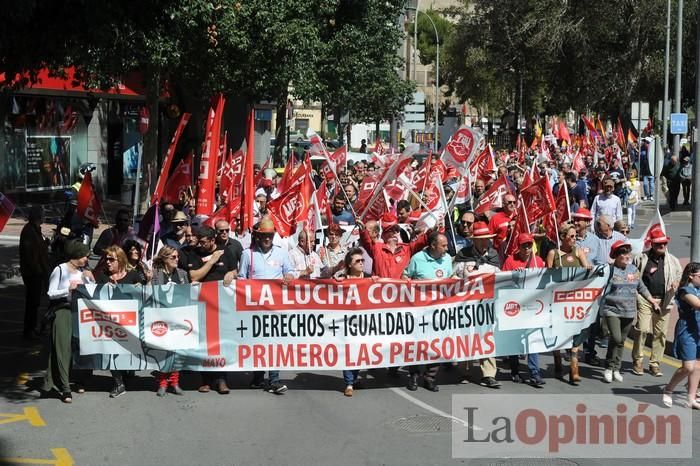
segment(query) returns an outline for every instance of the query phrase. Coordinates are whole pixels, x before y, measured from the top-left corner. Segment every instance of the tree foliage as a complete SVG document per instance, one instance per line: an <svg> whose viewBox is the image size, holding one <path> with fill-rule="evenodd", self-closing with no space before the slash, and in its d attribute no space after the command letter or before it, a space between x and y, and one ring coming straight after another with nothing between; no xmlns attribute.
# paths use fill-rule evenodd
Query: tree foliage
<svg viewBox="0 0 700 466"><path fill-rule="evenodd" d="M526 113L532 114L537 112L562 113L571 107L583 111L588 109L614 115L625 112L633 100L651 101L653 108L662 95L666 15L665 3L657 0L621 0L614 2L599 0L580 2L569 0L466 0L461 6L448 11L456 20L454 37L446 46L445 74L452 91L462 99L483 107L516 109L521 77L523 84L523 102ZM694 101L694 82L697 0L686 0L684 11L684 103ZM673 86L676 20L675 15L677 0L673 0L671 70L671 95Z"/></svg>

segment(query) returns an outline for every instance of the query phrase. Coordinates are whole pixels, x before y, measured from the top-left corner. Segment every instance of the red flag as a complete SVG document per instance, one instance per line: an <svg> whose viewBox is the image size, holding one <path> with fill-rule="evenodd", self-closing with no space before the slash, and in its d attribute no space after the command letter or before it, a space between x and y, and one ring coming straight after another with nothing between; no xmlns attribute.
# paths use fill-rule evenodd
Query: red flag
<svg viewBox="0 0 700 466"><path fill-rule="evenodd" d="M241 196L242 188L241 184L244 165L245 154L240 150L233 153L229 150L229 155L225 163L222 168L221 180L219 189L222 196L223 196L228 200L239 197Z"/></svg>
<svg viewBox="0 0 700 466"><path fill-rule="evenodd" d="M578 174L582 170L586 168L585 163L583 155L581 153L580 148L576 153L573 160L572 165L572 170Z"/></svg>
<svg viewBox="0 0 700 466"><path fill-rule="evenodd" d="M170 169L174 155L175 149L183 131L188 122L190 117L190 113L183 113L179 123L174 133L164 159L160 175L157 181L156 187L151 198L151 203L152 205L160 201L164 189L170 172Z"/></svg>
<svg viewBox="0 0 700 466"><path fill-rule="evenodd" d="M253 225L253 210L255 195L255 191L257 184L255 181L259 182L259 180L254 180L254 172L253 168L254 154L254 136L255 132L254 125L254 110L252 107L248 116L246 137L247 147L245 161L245 168L243 178L243 191L242 195L243 199L242 206L242 229L252 229ZM264 169L260 169L259 176L261 180Z"/></svg>
<svg viewBox="0 0 700 466"><path fill-rule="evenodd" d="M13 212L14 212L15 206L9 198L1 193L0 194L0 232L3 230L6 224L11 217Z"/></svg>
<svg viewBox="0 0 700 466"><path fill-rule="evenodd" d="M422 192L425 188L431 171L432 159L433 157L429 156L424 159L423 163L419 169L416 173L414 177L413 184L413 189L418 192Z"/></svg>
<svg viewBox="0 0 700 466"><path fill-rule="evenodd" d="M279 181L277 185L277 192L281 194L285 192L291 184L295 175L296 161L293 153L289 155L282 177Z"/></svg>
<svg viewBox="0 0 700 466"><path fill-rule="evenodd" d="M345 167L347 163L347 150L345 146L342 146L330 155L329 159L336 163L336 171L339 166Z"/></svg>
<svg viewBox="0 0 700 466"><path fill-rule="evenodd" d="M459 170L462 170L461 174L465 174L463 172L470 163L482 139L481 133L470 127L462 126L454 133L447 144L443 153L443 158L446 164L454 166Z"/></svg>
<svg viewBox="0 0 700 466"><path fill-rule="evenodd" d="M369 206L369 202L372 198L379 182L379 175L376 173L365 176L359 187L358 199L355 201L354 208L355 212L364 212ZM367 217L369 219L374 219L372 212L368 212ZM382 199L382 204L386 204L383 201Z"/></svg>
<svg viewBox="0 0 700 466"><path fill-rule="evenodd" d="M506 255L512 255L518 250L519 246L516 238L522 233L530 233L528 214L522 201L520 200L517 207L514 226L511 231L506 248Z"/></svg>
<svg viewBox="0 0 700 466"><path fill-rule="evenodd" d="M502 197L511 193L509 184L505 176L500 176L480 198L474 209L474 213L478 215L494 209L502 207Z"/></svg>
<svg viewBox="0 0 700 466"><path fill-rule="evenodd" d="M215 224L220 220L227 220L233 229L237 221L241 208L241 198L235 198L225 204L216 211L205 221L205 225L214 228Z"/></svg>
<svg viewBox="0 0 700 466"><path fill-rule="evenodd" d="M265 169L269 168L270 160L271 159L267 159L261 168L257 175L255 175L253 182L253 188L254 190L258 188L259 187L264 175Z"/></svg>
<svg viewBox="0 0 700 466"><path fill-rule="evenodd" d="M224 131L224 134L220 141L219 148L218 162L217 169L221 170L225 160L227 160L228 151L227 144L227 131Z"/></svg>
<svg viewBox="0 0 700 466"><path fill-rule="evenodd" d="M326 157L328 159L324 161L321 167L321 170L326 180L332 180L335 175L333 175L338 173L338 168L346 165L347 155L347 151L344 145L334 152Z"/></svg>
<svg viewBox="0 0 700 466"><path fill-rule="evenodd" d="M431 171L429 183L434 177L437 173L442 182L446 181L447 177L448 169L444 162L440 159L431 164Z"/></svg>
<svg viewBox="0 0 700 466"><path fill-rule="evenodd" d="M278 197L267 204L269 213L271 218L275 224L277 232L283 237L289 237L294 231L298 222L307 220L310 206L310 202L313 191L313 184L310 177L311 165L305 162L296 171L287 190Z"/></svg>
<svg viewBox="0 0 700 466"><path fill-rule="evenodd" d="M653 132L653 123L652 118L649 118L648 122L642 134L647 136L652 134Z"/></svg>
<svg viewBox="0 0 700 466"><path fill-rule="evenodd" d="M559 124L559 131L560 139L567 142L569 146L570 144L571 146L571 137L567 127L564 121L560 121Z"/></svg>
<svg viewBox="0 0 700 466"><path fill-rule="evenodd" d="M318 213L318 217L324 215L328 224L332 223L332 213L328 196L328 189L325 179L315 191L313 195L315 200L315 205ZM316 225L316 219L314 219L315 230L322 229L322 224Z"/></svg>
<svg viewBox="0 0 700 466"><path fill-rule="evenodd" d="M175 170L166 183L164 189L162 196L163 201L175 204L179 203L181 200L181 194L186 192L192 185L192 172L191 168L192 164L192 155L190 154L188 158L180 161Z"/></svg>
<svg viewBox="0 0 700 466"><path fill-rule="evenodd" d="M624 133L623 126L619 117L618 116L618 120L616 128L614 130L615 142L622 148L626 147Z"/></svg>
<svg viewBox="0 0 700 466"><path fill-rule="evenodd" d="M389 180L394 179L404 172L413 159L411 155L407 154L400 154L398 158L390 165L384 168L379 176L378 181L374 187L374 191L371 198L363 209L356 209L355 211L359 216L361 221L363 219L371 206L372 208L380 195L383 196L383 188ZM382 202L386 202L383 198Z"/></svg>
<svg viewBox="0 0 700 466"><path fill-rule="evenodd" d="M496 167L491 146L488 143L485 148L473 160L469 168L472 181L473 180L482 180L486 184L491 181L493 172L496 171Z"/></svg>
<svg viewBox="0 0 700 466"><path fill-rule="evenodd" d="M520 196L524 205L527 210L528 222L533 223L548 214L556 210L555 203L548 177L543 176L525 188L521 189Z"/></svg>
<svg viewBox="0 0 700 466"><path fill-rule="evenodd" d="M216 178L216 173L218 161L221 125L225 100L222 94L218 94L214 99L210 108L207 120L205 141L205 145L201 157L198 184L196 214L210 216L214 210L214 201Z"/></svg>
<svg viewBox="0 0 700 466"><path fill-rule="evenodd" d="M607 133L604 126L601 121L599 116L597 116L597 124L600 131L600 133L601 139L605 139Z"/></svg>
<svg viewBox="0 0 700 466"><path fill-rule="evenodd" d="M101 203L97 196L92 183L92 177L90 172L87 172L81 184L77 197L77 207L76 212L78 216L84 218L96 227L99 225L99 213L102 208Z"/></svg>
<svg viewBox="0 0 700 466"><path fill-rule="evenodd" d="M593 122L586 117L585 115L581 115L582 118L587 129L588 129L589 133L593 135L593 137L597 138L597 131Z"/></svg>

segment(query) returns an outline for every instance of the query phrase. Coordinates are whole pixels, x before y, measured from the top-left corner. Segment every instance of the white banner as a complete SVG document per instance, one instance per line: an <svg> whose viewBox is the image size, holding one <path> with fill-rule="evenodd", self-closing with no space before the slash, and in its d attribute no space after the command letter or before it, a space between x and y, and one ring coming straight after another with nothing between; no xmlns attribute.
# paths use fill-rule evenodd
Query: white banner
<svg viewBox="0 0 700 466"><path fill-rule="evenodd" d="M465 280L415 281L361 279L357 280L296 280L286 285L276 280L238 280L227 288L220 282L162 287L122 286L110 292L110 286L77 289L85 296L78 300L80 354L100 354L104 357L78 363L108 368L114 354L132 353L130 360L119 359L121 369L172 369L249 371L274 369L317 370L361 369L477 359L507 355L544 352L571 347L573 337L592 324L597 316L600 296L608 281L609 267L602 267L595 271L580 269L529 269L524 271L477 275Z"/></svg>

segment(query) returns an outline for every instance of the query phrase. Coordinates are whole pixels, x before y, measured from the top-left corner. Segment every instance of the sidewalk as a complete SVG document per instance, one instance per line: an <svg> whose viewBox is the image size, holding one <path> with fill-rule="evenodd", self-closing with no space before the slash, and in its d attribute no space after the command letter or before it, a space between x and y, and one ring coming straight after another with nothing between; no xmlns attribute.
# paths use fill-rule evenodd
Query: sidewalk
<svg viewBox="0 0 700 466"><path fill-rule="evenodd" d="M19 275L19 258L16 246L18 245L21 232L27 221L25 215L29 206L22 206L14 211L14 215L9 220L0 234L0 281ZM121 208L127 208L132 209L132 206L126 206L117 201L109 200L103 201L103 209L104 213L100 215L100 226L94 230L93 241L97 239L104 230L112 226L117 211ZM56 225L52 223L43 223L41 228L44 236L49 239L53 238ZM14 248L7 247L14 244Z"/></svg>

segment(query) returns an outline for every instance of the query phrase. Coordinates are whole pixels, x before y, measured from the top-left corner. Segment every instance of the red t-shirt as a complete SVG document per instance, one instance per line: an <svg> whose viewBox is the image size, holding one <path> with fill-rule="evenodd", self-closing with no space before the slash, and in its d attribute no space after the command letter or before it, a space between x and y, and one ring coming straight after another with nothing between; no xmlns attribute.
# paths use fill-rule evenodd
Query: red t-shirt
<svg viewBox="0 0 700 466"><path fill-rule="evenodd" d="M403 272L408 265L412 256L427 246L428 240L425 233L419 236L409 244L403 243L399 243L393 253L384 243L373 241L366 230L360 231L360 243L365 249L373 260L373 274L382 278L387 278L400 279Z"/></svg>
<svg viewBox="0 0 700 466"><path fill-rule="evenodd" d="M521 261L517 254L517 253L508 257L505 261L501 270L504 271L510 271L519 269L530 268L544 268L545 266L544 262L539 256L532 254L528 261Z"/></svg>

